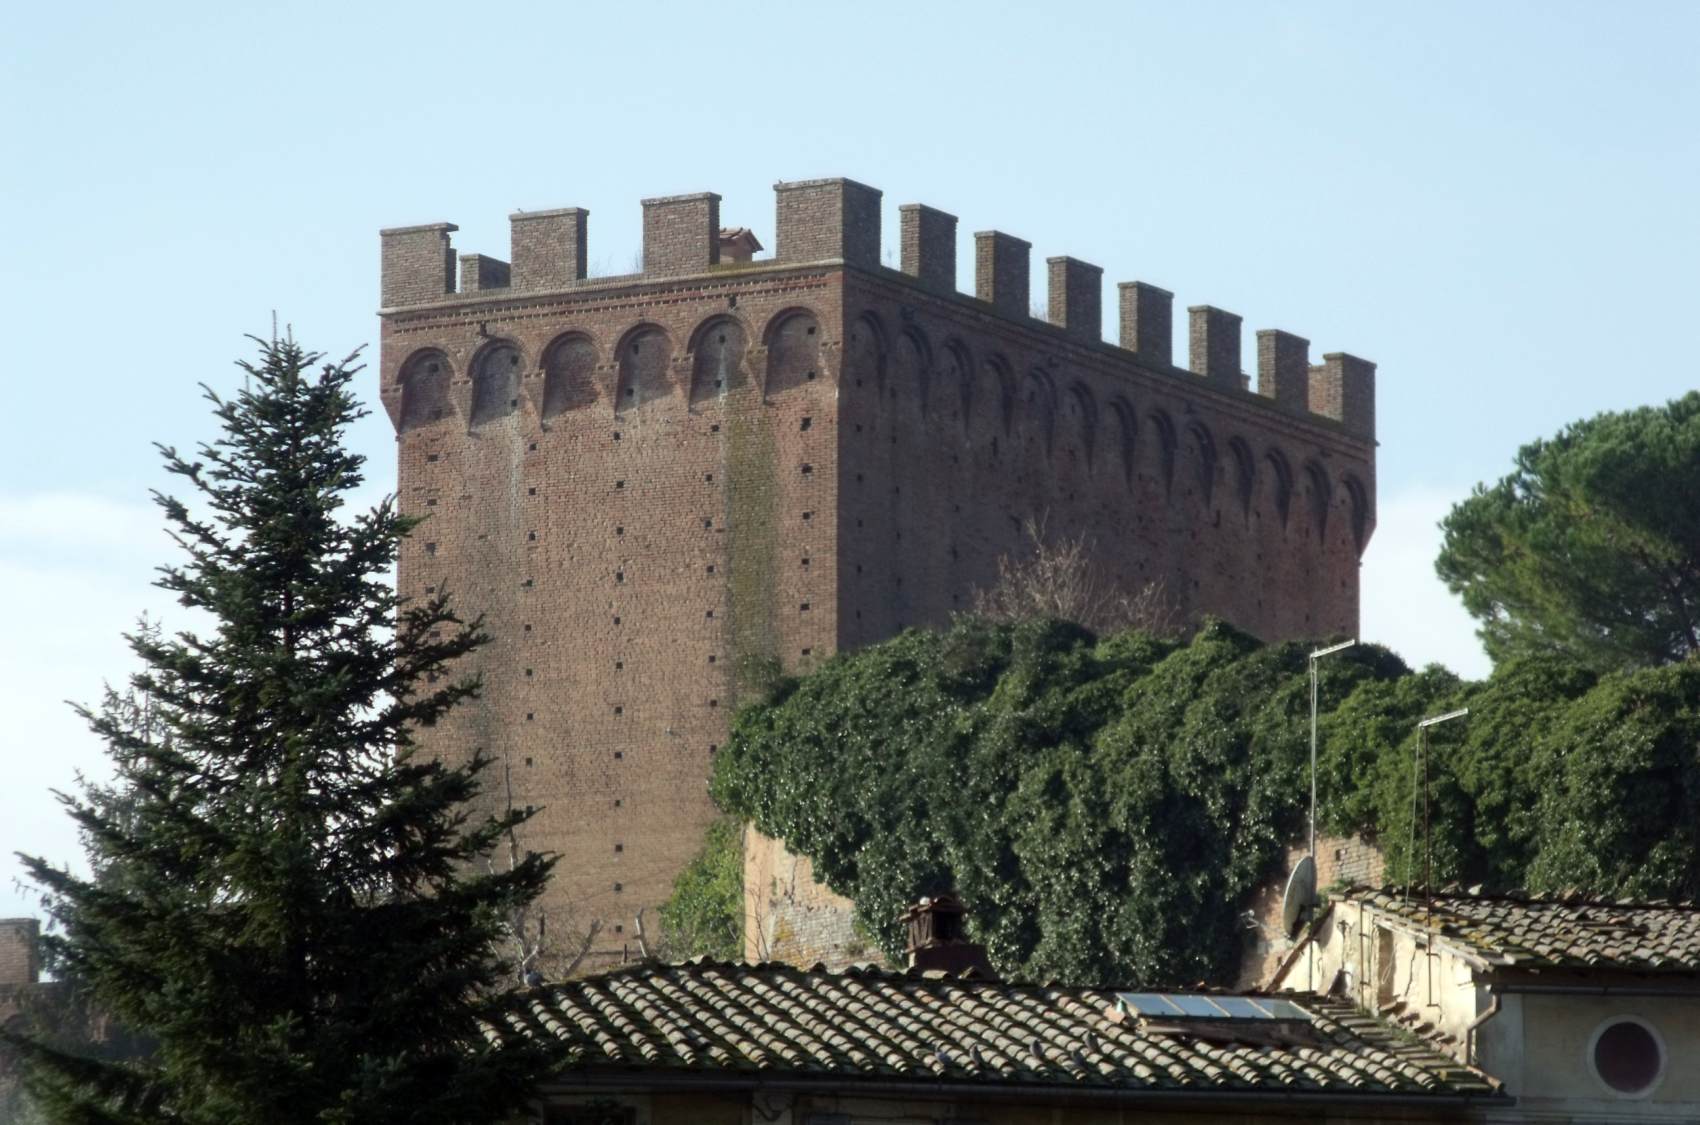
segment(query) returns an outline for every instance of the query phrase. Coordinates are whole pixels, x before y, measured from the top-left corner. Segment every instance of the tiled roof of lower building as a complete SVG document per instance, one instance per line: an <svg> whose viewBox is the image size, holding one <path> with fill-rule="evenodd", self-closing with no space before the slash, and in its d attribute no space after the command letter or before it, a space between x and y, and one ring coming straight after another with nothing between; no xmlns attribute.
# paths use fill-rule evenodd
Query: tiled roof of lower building
<svg viewBox="0 0 1700 1125"><path fill-rule="evenodd" d="M531 1032L556 1036L571 1044L570 1073L609 1070L728 1079L825 1081L847 1090L862 1082L899 1082L1090 1091L1294 1096L1371 1095L1439 1100L1499 1096L1492 1081L1341 1002L1323 997L1290 994L1312 1017L1295 1035L1258 1020L1150 1021L1118 1007L1117 992L1101 989L1006 983L974 977L858 968L838 973L773 964L694 963L632 967L536 991Z"/></svg>
<svg viewBox="0 0 1700 1125"><path fill-rule="evenodd" d="M1642 973L1700 973L1700 907L1693 904L1590 902L1578 897L1551 898L1444 891L1429 896L1392 889L1353 887L1340 896L1346 902L1360 903L1421 929L1429 929L1487 967L1539 970L1612 970Z"/></svg>

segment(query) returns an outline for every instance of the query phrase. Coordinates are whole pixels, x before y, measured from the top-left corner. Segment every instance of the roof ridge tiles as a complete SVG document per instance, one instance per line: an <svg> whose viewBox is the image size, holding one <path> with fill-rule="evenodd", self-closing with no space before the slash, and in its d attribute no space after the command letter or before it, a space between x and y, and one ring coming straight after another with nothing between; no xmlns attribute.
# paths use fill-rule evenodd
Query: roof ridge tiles
<svg viewBox="0 0 1700 1125"><path fill-rule="evenodd" d="M1603 908L1607 909L1700 912L1700 900L1642 899L1596 896L1571 888L1556 892L1537 891L1521 888L1483 889L1479 886L1464 888L1454 884L1433 888L1432 897L1437 900L1471 901L1484 903L1509 902L1525 905ZM1419 885L1353 883L1334 893L1333 898L1349 900L1358 895L1371 895L1407 899L1412 906L1422 906L1430 896L1429 890Z"/></svg>

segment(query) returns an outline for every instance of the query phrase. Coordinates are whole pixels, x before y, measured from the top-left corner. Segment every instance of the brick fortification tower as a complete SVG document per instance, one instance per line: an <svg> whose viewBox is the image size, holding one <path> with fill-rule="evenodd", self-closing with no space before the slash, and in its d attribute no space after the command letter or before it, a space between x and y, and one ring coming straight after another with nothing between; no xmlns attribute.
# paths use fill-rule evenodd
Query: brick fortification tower
<svg viewBox="0 0 1700 1125"><path fill-rule="evenodd" d="M1029 316L1029 244L1001 231L976 234L974 294L957 291L955 217L918 204L901 208L901 271L880 265L880 192L848 179L777 184L776 255L759 261L747 230L722 230L716 194L644 200L642 274L586 277L586 211L572 209L512 215L511 261L460 254L458 291L450 223L383 231L381 399L397 429L401 507L427 519L404 549L397 581L410 596L449 588L465 612L483 612L494 641L477 658L486 690L424 742L446 758L483 750L497 759L488 799L503 800L504 763L516 804L541 807L526 844L563 854L552 896L564 925L604 919L603 945L618 954L637 908L661 903L714 813L703 783L744 681L777 667L803 672L828 656L964 610L1037 514L1055 536L1089 532L1104 576L1136 588L1157 580L1188 615L1217 614L1269 640L1356 632L1359 558L1375 522L1374 365L1342 353L1310 366L1307 341L1279 330L1258 332L1256 388L1241 371L1241 319L1209 305L1190 308L1188 366L1172 363L1171 293L1141 282L1120 285L1120 347L1102 341L1100 269L1070 257L1047 258L1048 322Z"/></svg>

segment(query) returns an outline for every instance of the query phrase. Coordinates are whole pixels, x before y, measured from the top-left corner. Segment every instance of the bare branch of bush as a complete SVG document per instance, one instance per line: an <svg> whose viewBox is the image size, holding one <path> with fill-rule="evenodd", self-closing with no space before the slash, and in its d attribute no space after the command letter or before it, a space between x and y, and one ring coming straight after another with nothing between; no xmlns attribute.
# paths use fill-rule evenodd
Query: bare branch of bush
<svg viewBox="0 0 1700 1125"><path fill-rule="evenodd" d="M550 911L541 899L509 908L502 920L508 956L518 982L524 986L538 980L565 980L583 964L602 928L600 919L593 919L581 931L569 911ZM508 827L504 857L486 856L486 869L494 874L505 861L507 871L515 869L525 855L516 827ZM511 764L504 755L502 763L507 813L515 809ZM580 933L581 937L571 946L565 936Z"/></svg>
<svg viewBox="0 0 1700 1125"><path fill-rule="evenodd" d="M1019 555L1006 554L998 559L998 577L993 584L975 591L973 605L975 613L992 620L1004 621L1037 618L1056 618L1078 623L1100 634L1136 629L1158 635L1175 636L1185 632L1185 620L1161 581L1152 581L1132 590L1104 580L1092 559L1094 543L1084 532L1071 536L1048 535L1045 517L1030 518L1022 527L1028 548Z"/></svg>

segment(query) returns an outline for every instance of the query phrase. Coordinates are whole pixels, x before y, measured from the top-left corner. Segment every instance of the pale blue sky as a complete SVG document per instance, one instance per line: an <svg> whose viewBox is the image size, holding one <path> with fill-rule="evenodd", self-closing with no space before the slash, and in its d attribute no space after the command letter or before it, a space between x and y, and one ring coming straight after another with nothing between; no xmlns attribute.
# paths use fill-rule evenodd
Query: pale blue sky
<svg viewBox="0 0 1700 1125"><path fill-rule="evenodd" d="M10 227L0 291L11 376L0 444L0 570L12 607L1 658L0 915L28 908L10 885L17 846L71 857L71 838L43 793L100 756L58 699L87 699L129 669L115 633L142 607L169 609L146 582L168 553L144 494L159 478L151 441L191 444L211 432L196 383L232 386L243 333L267 331L273 308L312 346L339 353L376 338L377 228L440 219L460 223L457 247L505 257L510 210L570 205L590 208L590 260L622 272L637 250L642 196L720 191L725 222L751 226L771 246L773 181L845 174L884 189L890 246L899 203L923 201L960 215L963 233L996 226L1032 241L1035 257L1068 253L1104 266L1107 283L1138 278L1242 314L1250 331L1277 326L1380 363L1381 527L1365 561L1364 631L1407 655L1479 674L1485 667L1467 622L1432 577L1433 521L1474 482L1502 474L1519 443L1597 410L1661 401L1693 387L1694 269L1700 257L1700 4L1151 4L650 4L25 5L10 11L0 49L0 202ZM389 424L374 417L357 434L380 492L392 475Z"/></svg>

